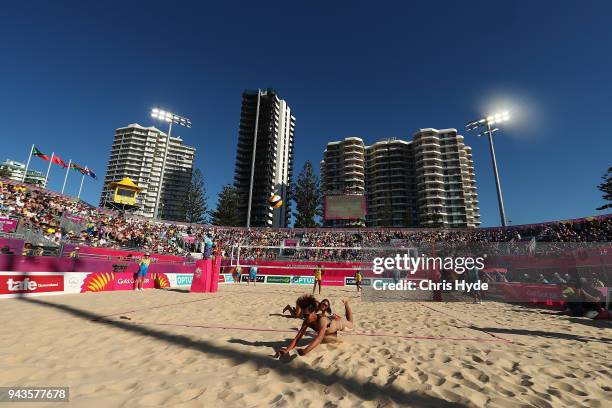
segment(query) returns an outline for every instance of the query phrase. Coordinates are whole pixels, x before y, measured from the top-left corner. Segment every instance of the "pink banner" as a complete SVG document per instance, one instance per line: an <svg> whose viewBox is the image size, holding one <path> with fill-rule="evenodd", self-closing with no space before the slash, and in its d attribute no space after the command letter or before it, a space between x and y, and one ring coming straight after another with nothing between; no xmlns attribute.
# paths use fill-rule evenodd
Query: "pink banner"
<svg viewBox="0 0 612 408"><path fill-rule="evenodd" d="M67 220L78 224L82 224L84 220L83 217L76 215L68 214L66 214L62 217Z"/></svg>
<svg viewBox="0 0 612 408"><path fill-rule="evenodd" d="M81 293L88 292L112 291L125 290L135 290L136 273L91 273L85 278L81 287ZM170 285L168 278L164 273L149 273L144 279L143 288L168 288Z"/></svg>
<svg viewBox="0 0 612 408"><path fill-rule="evenodd" d="M21 254L24 245L24 241L22 240L13 239L9 238L0 238L0 248L8 248L8 252L11 253L19 255Z"/></svg>
<svg viewBox="0 0 612 408"><path fill-rule="evenodd" d="M17 227L18 220L6 217L0 217L0 224L2 228L2 231L5 232L11 233L15 231Z"/></svg>

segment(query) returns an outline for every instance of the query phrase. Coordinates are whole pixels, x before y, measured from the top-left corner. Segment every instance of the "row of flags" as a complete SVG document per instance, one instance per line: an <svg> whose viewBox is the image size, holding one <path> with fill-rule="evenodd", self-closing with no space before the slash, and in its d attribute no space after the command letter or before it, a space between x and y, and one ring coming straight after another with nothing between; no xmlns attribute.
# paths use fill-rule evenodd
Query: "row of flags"
<svg viewBox="0 0 612 408"><path fill-rule="evenodd" d="M48 181L48 179L52 164L56 164L65 169L66 169L66 172L61 192L63 195L70 169L74 170L82 174L82 177L78 195L77 197L80 198L85 177L88 176L94 179L98 179L97 175L90 169L86 166L84 167L79 165L71 160L69 160L68 164L60 157L53 152L50 156L44 153L34 145L32 145L22 181L25 181L32 156L35 156L41 159L49 162L45 180Z"/></svg>
<svg viewBox="0 0 612 408"><path fill-rule="evenodd" d="M69 168L77 171L84 175L87 175L95 179L99 177L90 169L87 166L83 167L75 163L70 160L68 165L67 163L54 153L50 157L41 151L35 146L32 147L31 155L33 155L44 160L58 165L65 169Z"/></svg>

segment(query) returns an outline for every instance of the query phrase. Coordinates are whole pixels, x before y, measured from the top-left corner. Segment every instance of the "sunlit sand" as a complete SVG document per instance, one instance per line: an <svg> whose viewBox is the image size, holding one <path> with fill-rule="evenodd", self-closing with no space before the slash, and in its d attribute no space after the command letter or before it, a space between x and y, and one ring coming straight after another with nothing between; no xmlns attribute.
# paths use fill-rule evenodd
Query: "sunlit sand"
<svg viewBox="0 0 612 408"><path fill-rule="evenodd" d="M280 316L283 307L311 288L279 285L242 286L227 284L217 294L190 294L182 291L108 292L2 300L0 310L2 329L0 340L0 384L7 386L70 386L70 407L125 407L168 406L179 407L334 406L345 407L412 406L565 407L581 406L604 407L612 398L612 363L610 359L611 323L553 315L548 311L498 303L364 302L349 288L323 288L323 296L331 300L336 313L342 312L340 299L350 297L357 325L352 333L340 333L340 342L321 345L305 356L275 361L274 349L289 343L301 321Z"/></svg>

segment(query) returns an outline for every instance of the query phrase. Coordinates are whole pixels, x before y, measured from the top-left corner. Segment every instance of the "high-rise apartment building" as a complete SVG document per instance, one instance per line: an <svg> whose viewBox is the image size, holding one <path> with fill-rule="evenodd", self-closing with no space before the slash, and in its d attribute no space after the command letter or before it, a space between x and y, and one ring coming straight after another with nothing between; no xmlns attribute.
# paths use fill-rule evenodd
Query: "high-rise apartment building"
<svg viewBox="0 0 612 408"><path fill-rule="evenodd" d="M341 141L328 143L324 153L324 157L320 164L320 176L322 193L325 195L346 194L365 194L365 163L364 144L361 138L353 137L348 137ZM327 220L325 225L332 227L365 226L364 220L340 220Z"/></svg>
<svg viewBox="0 0 612 408"><path fill-rule="evenodd" d="M412 142L393 138L380 141L370 146L365 146L360 138L348 138L342 141L328 143L321 166L321 186L324 194L341 194L347 192L359 192L359 186L365 186L367 206L366 226L421 227L435 226L454 227L478 227L480 219L471 148L465 145L463 136L457 134L456 129L441 129L425 128L415 133ZM330 226L348 226L353 225L343 220L326 222ZM363 158L360 168L353 156ZM344 152L351 152L348 156Z"/></svg>
<svg viewBox="0 0 612 408"><path fill-rule="evenodd" d="M250 227L287 227L291 210L288 201L288 191L292 178L293 150L293 141L295 126L295 118L286 102L278 97L277 93L273 89L249 91L243 92L236 158L234 183L241 198L237 208L245 226L250 212ZM284 205L277 209L271 209L268 200L275 193L282 198Z"/></svg>
<svg viewBox="0 0 612 408"><path fill-rule="evenodd" d="M19 182L23 180L26 184L30 184L46 188L47 182L46 175L39 171L28 169L27 174L24 181L24 174L26 166L25 164L7 159L2 163L0 165L0 177Z"/></svg>
<svg viewBox="0 0 612 408"><path fill-rule="evenodd" d="M415 162L412 142L391 138L366 147L366 164L365 168L366 196L368 212L365 223L370 226L392 226L419 227L416 204Z"/></svg>
<svg viewBox="0 0 612 408"><path fill-rule="evenodd" d="M159 219L184 221L185 217L183 209L183 204L190 182L196 148L184 145L180 137L170 136L164 174L162 175L163 160L168 141L167 134L154 127L146 127L136 124L116 129L115 135L107 167L106 175L100 201L100 207L112 207L112 199L114 191L109 184L115 181L119 181L126 177L132 179L142 190L138 197L135 214L153 218L158 191L161 187L160 205L158 212Z"/></svg>

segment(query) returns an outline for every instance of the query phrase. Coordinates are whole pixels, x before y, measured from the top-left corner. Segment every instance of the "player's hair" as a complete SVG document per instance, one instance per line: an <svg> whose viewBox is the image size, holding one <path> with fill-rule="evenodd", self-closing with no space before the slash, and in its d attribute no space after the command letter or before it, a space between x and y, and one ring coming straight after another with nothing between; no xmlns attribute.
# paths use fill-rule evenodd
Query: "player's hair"
<svg viewBox="0 0 612 408"><path fill-rule="evenodd" d="M296 303L300 310L304 313L311 313L316 311L318 307L318 302L313 295L304 294L298 298Z"/></svg>

